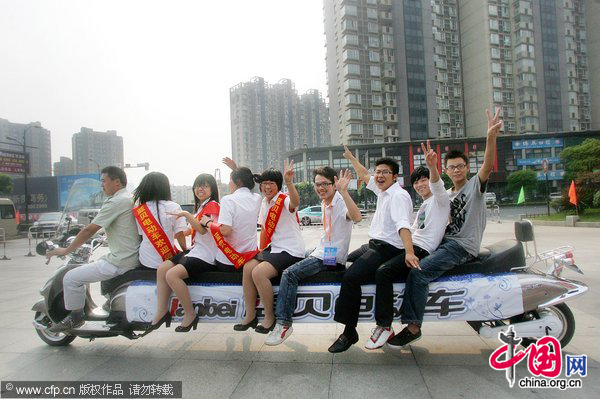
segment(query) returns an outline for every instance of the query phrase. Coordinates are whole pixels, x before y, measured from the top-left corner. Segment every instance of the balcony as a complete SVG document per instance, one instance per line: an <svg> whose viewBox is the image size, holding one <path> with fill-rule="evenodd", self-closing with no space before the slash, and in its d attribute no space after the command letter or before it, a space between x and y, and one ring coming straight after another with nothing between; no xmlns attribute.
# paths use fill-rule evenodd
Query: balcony
<svg viewBox="0 0 600 399"><path fill-rule="evenodd" d="M385 21L392 21L392 13L387 11L381 11L380 13L379 11L379 16L380 20Z"/></svg>
<svg viewBox="0 0 600 399"><path fill-rule="evenodd" d="M391 69L384 69L383 72L383 77L382 75L383 80L386 80L395 79L395 70Z"/></svg>

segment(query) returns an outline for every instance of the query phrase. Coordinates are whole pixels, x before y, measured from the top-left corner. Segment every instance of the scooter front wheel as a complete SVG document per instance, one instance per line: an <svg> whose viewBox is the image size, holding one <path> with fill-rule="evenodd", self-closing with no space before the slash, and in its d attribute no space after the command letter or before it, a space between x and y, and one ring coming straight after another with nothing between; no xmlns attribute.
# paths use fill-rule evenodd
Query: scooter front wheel
<svg viewBox="0 0 600 399"><path fill-rule="evenodd" d="M52 325L52 321L48 317L48 316L40 312L35 312L34 322L36 325L35 330L39 337L47 344L51 346L65 346L70 344L77 336L62 334L64 333L54 333L49 331L49 327Z"/></svg>

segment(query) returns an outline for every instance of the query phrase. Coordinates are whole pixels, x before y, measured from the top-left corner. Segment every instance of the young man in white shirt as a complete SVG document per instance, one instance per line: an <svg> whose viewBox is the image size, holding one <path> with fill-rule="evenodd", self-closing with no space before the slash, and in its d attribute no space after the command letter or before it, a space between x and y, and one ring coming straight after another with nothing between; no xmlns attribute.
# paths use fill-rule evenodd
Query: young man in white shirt
<svg viewBox="0 0 600 399"><path fill-rule="evenodd" d="M316 194L322 199L323 225L323 231L318 247L305 259L291 266L284 271L280 282L275 315L277 320L276 326L266 339L265 344L272 346L280 344L292 334L292 318L296 305L298 282L328 268L344 269L347 258L353 223L357 223L362 219L360 211L350 196L347 189L352 176L349 170L340 173L340 179L336 175L336 171L329 167L321 167L312 172Z"/></svg>
<svg viewBox="0 0 600 399"><path fill-rule="evenodd" d="M486 223L486 208L484 195L490 175L492 171L496 154L496 139L502 126L499 107L493 117L487 109L488 126L484 161L476 177L468 180L469 161L467 156L459 151L451 151L446 154L445 164L446 170L454 185L448 192L451 203L450 219L443 239L438 248L420 262L419 268L410 270L407 280L401 309L402 323L408 325L402 331L387 342L389 348L400 348L419 339L422 335L421 330L429 289L429 283L455 267L469 261L478 255L481 242Z"/></svg>
<svg viewBox="0 0 600 399"><path fill-rule="evenodd" d="M344 157L351 161L360 179L368 183L367 187L377 195L377 206L369 231L369 249L355 261L345 273L336 304L334 320L345 325L344 331L327 350L332 353L337 353L345 351L359 339L356 327L358 321L362 294L361 285L373 278L378 267L385 262L404 252L406 257L406 261L412 264L418 264L418 257L415 255L411 238L412 202L410 196L397 182L399 170L399 164L391 158L382 158L377 160L374 176L370 176L368 170L363 166L359 162L346 147Z"/></svg>
<svg viewBox="0 0 600 399"><path fill-rule="evenodd" d="M437 167L438 163L438 155L432 150L428 140L427 145L421 144L425 157L427 168L421 166L415 169L411 175L411 184L424 201L418 211L411 229L414 253L421 260L437 249L444 235L450 211L450 201ZM376 349L382 347L394 333L392 326L394 311L393 283L400 275L407 275L409 270L416 266L412 263L407 263L404 252L381 265L376 271L376 292L375 311L376 327L371 337L365 344L366 349Z"/></svg>

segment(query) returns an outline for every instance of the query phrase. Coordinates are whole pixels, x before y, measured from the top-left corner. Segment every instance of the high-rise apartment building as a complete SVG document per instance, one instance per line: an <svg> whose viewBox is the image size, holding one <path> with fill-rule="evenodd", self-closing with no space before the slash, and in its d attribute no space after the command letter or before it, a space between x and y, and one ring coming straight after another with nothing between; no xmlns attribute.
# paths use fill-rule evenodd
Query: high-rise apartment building
<svg viewBox="0 0 600 399"><path fill-rule="evenodd" d="M600 24L597 22L600 17L600 0L586 0L584 4L586 8L585 12L587 19L588 65L590 84L590 103L592 122L591 128L595 130L600 130L600 40Z"/></svg>
<svg viewBox="0 0 600 399"><path fill-rule="evenodd" d="M74 164L72 159L68 157L61 156L59 161L54 163L54 176L63 176L74 175Z"/></svg>
<svg viewBox="0 0 600 399"><path fill-rule="evenodd" d="M27 146L26 151L29 157L29 171L28 175L33 177L44 176L51 176L51 134L49 130L42 127L39 122L29 124L13 123L5 119L0 119L0 149L10 151L22 153L23 149L22 144L25 133L25 141Z"/></svg>
<svg viewBox="0 0 600 399"><path fill-rule="evenodd" d="M88 128L82 127L78 133L73 134L72 139L72 147L74 170L75 174L98 173L103 167L110 166L116 166L123 167L124 161L123 138L117 135L117 131L111 130L104 132L98 132Z"/></svg>
<svg viewBox="0 0 600 399"><path fill-rule="evenodd" d="M432 137L464 137L464 122L460 36L458 20L458 8L456 0L324 0L326 45L327 49L326 57L332 142L351 144L381 143Z"/></svg>
<svg viewBox="0 0 600 399"><path fill-rule="evenodd" d="M467 135L485 135L487 124L484 110L491 105L504 107L505 130L509 133L528 133L585 130L591 128L590 93L587 47L586 14L583 0L546 0L542 1L522 0L459 0L459 7Z"/></svg>
<svg viewBox="0 0 600 399"><path fill-rule="evenodd" d="M238 84L230 89L230 101L232 156L239 165L247 166L256 173L271 167L282 169L284 153L305 146L315 146L330 145L329 136L327 106L318 91L312 90L299 97L292 80L284 79L275 84L268 84L263 78L255 77L249 81Z"/></svg>

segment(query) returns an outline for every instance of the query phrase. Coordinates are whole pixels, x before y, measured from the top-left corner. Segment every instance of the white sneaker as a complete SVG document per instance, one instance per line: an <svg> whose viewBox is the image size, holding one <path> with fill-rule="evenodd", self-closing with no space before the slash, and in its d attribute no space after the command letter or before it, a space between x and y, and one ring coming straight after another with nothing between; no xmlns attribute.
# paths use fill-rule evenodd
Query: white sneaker
<svg viewBox="0 0 600 399"><path fill-rule="evenodd" d="M265 341L265 345L274 346L278 345L282 343L292 334L293 330L293 326L287 326L277 323L273 330L270 332Z"/></svg>
<svg viewBox="0 0 600 399"><path fill-rule="evenodd" d="M392 327L385 328L385 327L378 326L372 331L372 335L370 338L365 344L365 348L370 349L377 349L382 347L390 338L394 336L394 332Z"/></svg>

